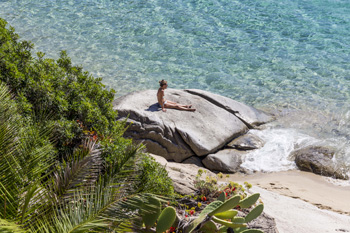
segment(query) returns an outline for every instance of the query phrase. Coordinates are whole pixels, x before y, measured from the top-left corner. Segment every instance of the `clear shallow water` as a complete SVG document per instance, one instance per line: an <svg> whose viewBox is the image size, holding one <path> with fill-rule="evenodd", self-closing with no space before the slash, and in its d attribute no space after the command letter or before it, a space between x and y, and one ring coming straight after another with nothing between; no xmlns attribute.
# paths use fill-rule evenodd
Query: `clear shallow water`
<svg viewBox="0 0 350 233"><path fill-rule="evenodd" d="M310 143L316 140L321 144L338 147L337 160L350 165L350 122L349 95L350 73L350 2L346 0L207 0L180 1L150 0L125 1L107 0L63 0L57 1L35 0L0 0L0 16L9 22L23 39L31 40L35 45L35 51L44 51L48 57L57 58L60 50L67 50L74 64L80 64L95 76L103 77L104 83L117 91L117 97L132 91L157 88L159 79L168 79L171 88L197 88L220 94L278 115L279 120L273 123L269 127L276 130L284 130L283 138L279 131L269 139L271 146L293 148L300 138L294 135L307 135ZM266 153L277 157L289 170L289 166L280 150L265 149ZM253 169L263 170L258 164L259 160L252 160L249 166Z"/></svg>

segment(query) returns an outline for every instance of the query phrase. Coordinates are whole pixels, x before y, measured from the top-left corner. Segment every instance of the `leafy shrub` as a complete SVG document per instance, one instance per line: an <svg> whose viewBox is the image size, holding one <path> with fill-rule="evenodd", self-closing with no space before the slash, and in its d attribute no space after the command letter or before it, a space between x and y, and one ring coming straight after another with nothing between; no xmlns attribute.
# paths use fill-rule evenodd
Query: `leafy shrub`
<svg viewBox="0 0 350 233"><path fill-rule="evenodd" d="M132 198L143 198L142 192L152 192L160 194L172 194L173 188L165 170L154 161L140 153L141 147L122 137L125 130L125 123L116 121L117 113L113 108L114 91L106 90L100 79L94 78L78 66L73 66L66 52L62 52L58 60L44 58L44 54L39 52L36 58L32 57L31 50L34 46L29 42L20 40L12 27L7 28L7 22L0 18L0 170L0 231L33 232L65 232L69 231L84 232L119 232L122 223L129 224L137 214L131 210L136 208Z"/></svg>
<svg viewBox="0 0 350 233"><path fill-rule="evenodd" d="M172 195L174 192L172 181L168 178L168 174L165 168L155 161L154 158L144 154L142 157L140 165L141 169L140 179L141 181L139 185L139 190L144 192L148 192L157 194L168 195Z"/></svg>

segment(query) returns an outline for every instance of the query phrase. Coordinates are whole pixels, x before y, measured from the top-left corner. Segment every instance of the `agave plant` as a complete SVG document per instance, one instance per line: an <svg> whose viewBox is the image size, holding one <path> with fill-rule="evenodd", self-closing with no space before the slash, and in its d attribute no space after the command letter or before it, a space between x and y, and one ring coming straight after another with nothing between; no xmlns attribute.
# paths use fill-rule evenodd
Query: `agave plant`
<svg viewBox="0 0 350 233"><path fill-rule="evenodd" d="M15 103L12 99L5 85L0 83L0 232L85 232L98 231L109 232L128 230L128 225L132 226L132 219L138 215L139 204L143 196L135 192L133 182L138 179L136 168L136 155L140 152L141 146L132 146L114 163L105 163L101 156L98 146L95 141L89 138L77 149L64 160L58 161L56 157L56 151L48 139L53 126L42 127L23 117L18 113Z"/></svg>

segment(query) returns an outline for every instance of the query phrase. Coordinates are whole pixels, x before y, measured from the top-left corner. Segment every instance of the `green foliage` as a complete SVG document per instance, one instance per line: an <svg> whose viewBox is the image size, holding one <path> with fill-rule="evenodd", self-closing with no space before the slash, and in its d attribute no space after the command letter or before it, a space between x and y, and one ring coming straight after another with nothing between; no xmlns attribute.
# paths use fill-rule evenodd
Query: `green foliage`
<svg viewBox="0 0 350 233"><path fill-rule="evenodd" d="M151 196L147 198L143 204L143 206L148 207L143 209L141 214L143 222L145 225L146 229L149 229L154 226L161 212L161 204L159 200L156 198Z"/></svg>
<svg viewBox="0 0 350 233"><path fill-rule="evenodd" d="M231 209L231 210L226 211L218 213L213 216L215 216L222 219L232 219L233 217L237 215L238 211L236 210Z"/></svg>
<svg viewBox="0 0 350 233"><path fill-rule="evenodd" d="M143 208L140 203L150 196L139 192L172 193L172 186L165 170L154 162L141 156L141 146L133 144L131 140L122 137L125 130L125 123L116 121L117 114L112 105L114 90L108 91L99 79L94 78L78 66L73 66L66 52L62 52L58 60L44 58L44 54L39 52L36 58L31 55L32 43L20 40L13 28L7 26L7 22L0 18L0 228L0 232L118 232L122 229L131 229ZM145 183L144 188L139 188L141 183Z"/></svg>
<svg viewBox="0 0 350 233"><path fill-rule="evenodd" d="M223 201L221 202L225 202L226 198L226 193L225 192L221 192L218 198L218 200Z"/></svg>
<svg viewBox="0 0 350 233"><path fill-rule="evenodd" d="M140 166L141 171L140 178L140 183L137 184L139 191L152 193L162 195L160 194L169 196L174 194L174 190L173 185L171 180L168 176L166 169L154 160L155 159L148 155L143 155L141 159Z"/></svg>
<svg viewBox="0 0 350 233"><path fill-rule="evenodd" d="M236 207L240 200L240 196L239 195L235 195L237 196L234 196L224 202L218 207L213 211L207 215L211 216L215 215L215 214L224 212L234 208L235 207Z"/></svg>
<svg viewBox="0 0 350 233"><path fill-rule="evenodd" d="M205 233L209 233L216 232L217 230L217 228L214 222L213 221L209 221L205 223L201 229L202 232Z"/></svg>
<svg viewBox="0 0 350 233"><path fill-rule="evenodd" d="M257 201L257 197L259 197L259 194L254 194L245 199L241 201L241 195L237 194L224 202L218 199L217 201L212 202L204 208L197 218L193 221L185 228L185 232L188 233L200 231L204 228L202 232L208 232L208 228L212 228L208 221L212 221L222 225L219 229L211 232L225 232L228 228L232 228L236 232L240 232L246 229L247 225L246 223L251 221L258 217L262 213L263 209L263 204L258 205L247 214L246 217L236 217L238 211L234 209L239 203L243 203L243 208L247 208L253 205ZM221 196L218 197L221 198Z"/></svg>
<svg viewBox="0 0 350 233"><path fill-rule="evenodd" d="M156 224L156 232L162 233L169 229L174 223L176 219L176 212L174 208L169 206L165 208L161 211L161 203L159 199L153 196L149 196L145 198L142 204L143 208L142 207L141 213L142 221L145 226L146 233L147 232L154 232L149 229L153 228Z"/></svg>
<svg viewBox="0 0 350 233"><path fill-rule="evenodd" d="M259 199L260 195L259 193L255 193L255 194L250 195L252 196L247 197L239 202L239 206L242 208L248 208L252 206L254 204L255 204L258 199Z"/></svg>
<svg viewBox="0 0 350 233"><path fill-rule="evenodd" d="M176 219L176 212L174 208L169 206L165 208L160 215L157 222L156 231L158 233L162 233L169 229L174 223Z"/></svg>
<svg viewBox="0 0 350 233"><path fill-rule="evenodd" d="M213 202L212 202L203 209L197 218L188 225L185 230L185 233L190 233L198 227L201 223L207 219L207 215L222 205L222 202L220 201L215 201Z"/></svg>
<svg viewBox="0 0 350 233"><path fill-rule="evenodd" d="M255 219L263 212L264 206L263 204L260 204L258 205L253 209L249 212L245 218L245 222L249 222Z"/></svg>

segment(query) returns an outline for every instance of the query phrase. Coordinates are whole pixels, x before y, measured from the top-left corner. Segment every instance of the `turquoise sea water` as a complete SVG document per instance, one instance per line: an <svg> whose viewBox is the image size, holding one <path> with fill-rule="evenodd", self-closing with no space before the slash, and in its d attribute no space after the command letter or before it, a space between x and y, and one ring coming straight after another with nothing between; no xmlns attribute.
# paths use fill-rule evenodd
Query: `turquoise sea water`
<svg viewBox="0 0 350 233"><path fill-rule="evenodd" d="M279 120L269 125L269 129L261 135L267 141L266 146L258 153L263 156L260 160L252 157L247 159L246 166L253 169L270 171L292 169L294 165L288 155L293 149L310 144L330 145L338 148L337 161L350 166L350 107L350 2L346 0L191 0L128 0L0 0L0 16L9 22L23 39L30 40L35 44L35 51L44 51L48 57L57 58L60 50L67 50L74 64L80 64L95 76L102 77L105 84L117 91L117 97L132 91L144 89L157 89L159 79L168 79L170 88L196 88L206 90L229 97L277 115Z"/></svg>

